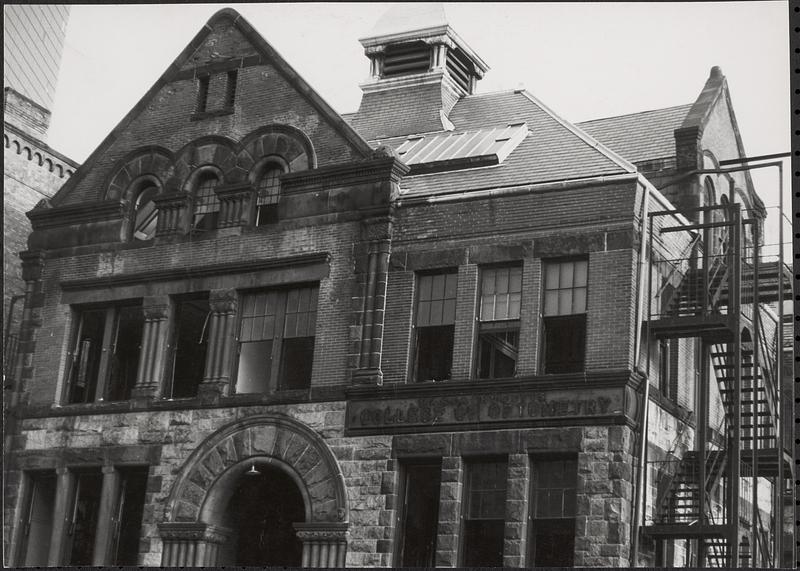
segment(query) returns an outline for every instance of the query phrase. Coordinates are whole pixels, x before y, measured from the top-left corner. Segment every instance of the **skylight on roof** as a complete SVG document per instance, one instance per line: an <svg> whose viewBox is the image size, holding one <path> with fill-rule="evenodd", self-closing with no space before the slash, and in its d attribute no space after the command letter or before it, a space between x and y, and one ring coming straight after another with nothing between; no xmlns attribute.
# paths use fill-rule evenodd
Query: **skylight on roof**
<svg viewBox="0 0 800 571"><path fill-rule="evenodd" d="M500 127L437 134L428 136L416 135L408 137L396 150L402 160L409 166L453 161L460 163L459 159L475 159L482 158L481 164L499 164L528 136L527 123L516 123ZM466 161L475 164L475 160Z"/></svg>

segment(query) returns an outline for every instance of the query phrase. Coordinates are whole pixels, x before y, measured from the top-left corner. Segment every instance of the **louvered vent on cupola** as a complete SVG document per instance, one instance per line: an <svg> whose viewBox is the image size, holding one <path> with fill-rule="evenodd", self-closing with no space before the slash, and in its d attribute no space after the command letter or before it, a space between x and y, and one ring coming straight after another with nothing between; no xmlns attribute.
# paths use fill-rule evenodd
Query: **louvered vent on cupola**
<svg viewBox="0 0 800 571"><path fill-rule="evenodd" d="M446 68L452 80L467 93L471 93L472 80L475 75L474 66L459 48L447 50L446 64Z"/></svg>
<svg viewBox="0 0 800 571"><path fill-rule="evenodd" d="M398 45L388 46L384 55L382 77L392 77L422 73L429 71L431 64L431 47L427 44L421 41L417 41Z"/></svg>

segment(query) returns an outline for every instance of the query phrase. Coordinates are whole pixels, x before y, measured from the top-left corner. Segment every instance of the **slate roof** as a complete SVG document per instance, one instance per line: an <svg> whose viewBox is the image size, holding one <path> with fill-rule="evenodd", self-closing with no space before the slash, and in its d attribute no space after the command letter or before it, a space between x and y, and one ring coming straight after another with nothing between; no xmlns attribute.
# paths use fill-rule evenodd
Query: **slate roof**
<svg viewBox="0 0 800 571"><path fill-rule="evenodd" d="M582 122L576 125L627 159L635 163L675 156L675 147L674 130L680 127L694 104L690 104Z"/></svg>
<svg viewBox="0 0 800 571"><path fill-rule="evenodd" d="M512 123L526 122L531 133L500 165L444 172L406 176L401 182L402 191L411 194L433 194L453 190L466 191L594 177L635 172L634 166L555 114L533 96L525 91L516 90L467 96L457 102L448 117L456 130L477 129L502 126ZM372 147L387 145L396 150L406 139L407 135L385 139L369 140ZM342 115L348 122L357 123L357 113Z"/></svg>

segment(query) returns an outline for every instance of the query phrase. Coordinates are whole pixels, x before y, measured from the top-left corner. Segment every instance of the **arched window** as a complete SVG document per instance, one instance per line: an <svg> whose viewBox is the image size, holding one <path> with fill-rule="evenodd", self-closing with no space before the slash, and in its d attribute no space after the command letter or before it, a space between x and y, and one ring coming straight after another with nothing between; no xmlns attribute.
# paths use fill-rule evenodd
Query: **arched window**
<svg viewBox="0 0 800 571"><path fill-rule="evenodd" d="M158 191L157 186L148 185L139 192L134 205L134 214L132 235L133 239L143 241L152 239L155 235L158 212L153 200Z"/></svg>
<svg viewBox="0 0 800 571"><path fill-rule="evenodd" d="M202 171L196 180L194 191L193 228L206 230L210 230L216 228L217 221L220 205L214 190L218 185L220 180L217 174L212 171Z"/></svg>
<svg viewBox="0 0 800 571"><path fill-rule="evenodd" d="M280 196L280 177L284 170L282 166L275 162L268 162L262 169L256 184L257 192L257 203L258 207L256 225L260 226L278 222L278 204Z"/></svg>

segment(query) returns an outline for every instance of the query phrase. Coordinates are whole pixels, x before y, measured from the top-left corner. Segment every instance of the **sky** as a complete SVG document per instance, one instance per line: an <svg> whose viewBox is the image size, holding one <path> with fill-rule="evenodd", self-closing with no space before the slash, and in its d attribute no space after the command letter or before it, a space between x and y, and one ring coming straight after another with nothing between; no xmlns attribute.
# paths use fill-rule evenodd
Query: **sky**
<svg viewBox="0 0 800 571"><path fill-rule="evenodd" d="M444 3L451 26L491 67L477 87L479 93L525 87L562 117L573 122L689 103L697 98L713 65L720 66L727 78L734 109L747 155L752 156L790 151L788 2L742 2L632 3ZM48 140L50 146L81 163L139 100L215 12L229 5L237 9L330 105L341 114L357 110L361 94L358 84L366 80L370 66L357 39L368 34L390 3L233 3L225 4L121 5L77 5L72 7ZM777 177L773 168L753 174L757 190L768 208L778 204ZM787 162L785 191L787 211L790 203Z"/></svg>

